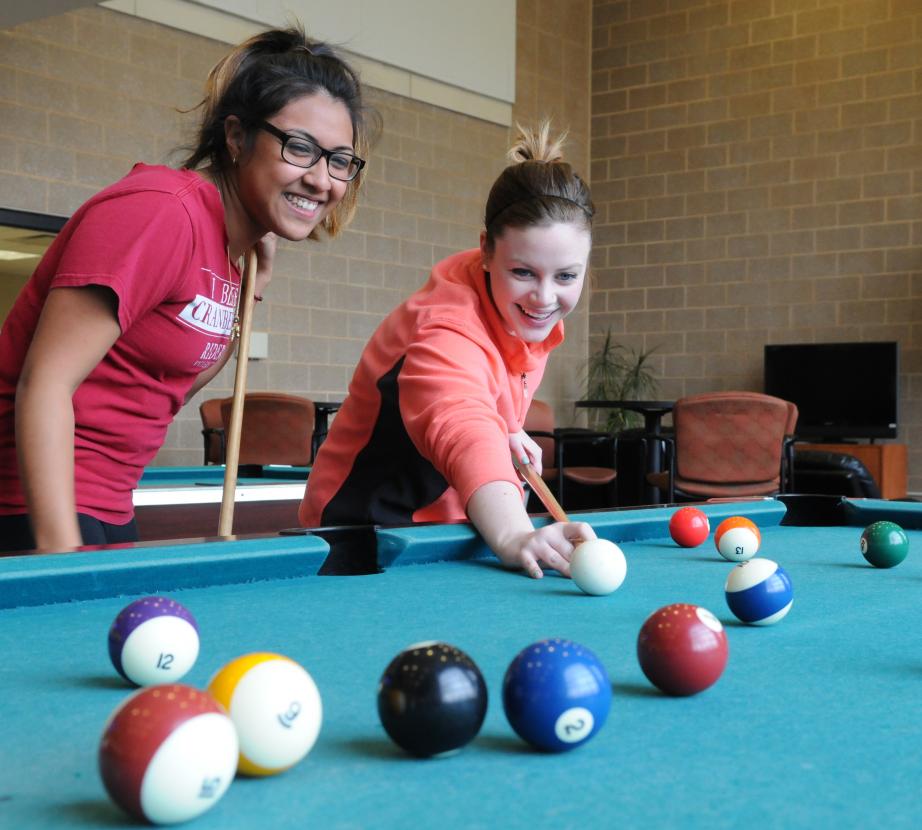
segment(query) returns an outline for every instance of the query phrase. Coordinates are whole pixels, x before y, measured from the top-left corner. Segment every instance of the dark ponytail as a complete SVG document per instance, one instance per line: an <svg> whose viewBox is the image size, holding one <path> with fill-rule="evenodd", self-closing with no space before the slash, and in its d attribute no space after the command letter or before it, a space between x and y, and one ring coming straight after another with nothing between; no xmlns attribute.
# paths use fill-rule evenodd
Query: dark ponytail
<svg viewBox="0 0 922 830"><path fill-rule="evenodd" d="M562 158L562 146L567 134L551 139L549 122L545 121L534 132L517 125L519 133L507 155L513 163L502 172L491 189L485 208L486 245L489 251L507 227L526 227L557 222L577 222L591 230L594 208L588 186Z"/></svg>

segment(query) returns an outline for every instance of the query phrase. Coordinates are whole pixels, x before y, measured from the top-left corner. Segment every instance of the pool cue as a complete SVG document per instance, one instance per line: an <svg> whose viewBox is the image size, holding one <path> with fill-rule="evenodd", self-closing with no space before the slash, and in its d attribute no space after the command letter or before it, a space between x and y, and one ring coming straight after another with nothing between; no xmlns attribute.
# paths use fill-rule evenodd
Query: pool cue
<svg viewBox="0 0 922 830"><path fill-rule="evenodd" d="M219 519L218 536L228 536L232 534L239 455L251 329L254 304L257 257L255 248L248 251L244 279L241 288L242 298L239 322L240 329L237 356L237 363L230 421L227 425L225 467L222 503Z"/></svg>
<svg viewBox="0 0 922 830"><path fill-rule="evenodd" d="M516 461L517 467L555 521L569 523L569 518L548 487L541 476L533 466L527 462Z"/></svg>

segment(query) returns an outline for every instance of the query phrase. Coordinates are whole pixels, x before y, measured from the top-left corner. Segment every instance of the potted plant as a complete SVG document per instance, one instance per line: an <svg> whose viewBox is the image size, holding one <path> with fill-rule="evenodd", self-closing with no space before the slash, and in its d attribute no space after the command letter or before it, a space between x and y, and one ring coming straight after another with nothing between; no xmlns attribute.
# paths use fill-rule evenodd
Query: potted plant
<svg viewBox="0 0 922 830"><path fill-rule="evenodd" d="M640 400L654 398L658 388L658 382L652 372L649 360L656 347L645 351L638 351L613 341L611 329L609 328L601 345L589 358L586 364L586 400ZM642 415L621 409L600 409L591 411L590 418L593 429L614 433L642 424Z"/></svg>

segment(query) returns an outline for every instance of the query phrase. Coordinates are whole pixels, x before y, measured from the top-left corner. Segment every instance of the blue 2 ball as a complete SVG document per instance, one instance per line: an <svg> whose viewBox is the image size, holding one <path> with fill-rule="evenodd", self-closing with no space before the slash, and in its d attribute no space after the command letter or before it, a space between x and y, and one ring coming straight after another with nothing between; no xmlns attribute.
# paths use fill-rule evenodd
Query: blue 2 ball
<svg viewBox="0 0 922 830"><path fill-rule="evenodd" d="M503 704L508 721L519 736L536 748L548 752L562 752L574 749L587 741L601 729L607 717L611 702L611 684L603 666L590 650L572 641L556 638L539 641L525 648L513 659L506 672L503 685Z"/></svg>

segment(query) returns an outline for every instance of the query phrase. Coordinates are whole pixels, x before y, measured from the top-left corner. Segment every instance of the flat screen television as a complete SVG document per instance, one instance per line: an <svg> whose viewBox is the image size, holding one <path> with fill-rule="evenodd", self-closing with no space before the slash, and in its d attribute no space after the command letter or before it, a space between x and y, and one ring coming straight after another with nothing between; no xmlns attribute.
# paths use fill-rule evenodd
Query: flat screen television
<svg viewBox="0 0 922 830"><path fill-rule="evenodd" d="M764 389L766 393L795 403L800 411L796 432L798 438L831 442L854 439L896 438L897 432L899 369L898 342L855 342L851 343L816 343L765 345L764 350Z"/></svg>

